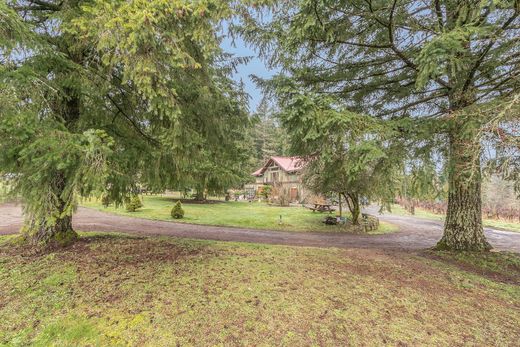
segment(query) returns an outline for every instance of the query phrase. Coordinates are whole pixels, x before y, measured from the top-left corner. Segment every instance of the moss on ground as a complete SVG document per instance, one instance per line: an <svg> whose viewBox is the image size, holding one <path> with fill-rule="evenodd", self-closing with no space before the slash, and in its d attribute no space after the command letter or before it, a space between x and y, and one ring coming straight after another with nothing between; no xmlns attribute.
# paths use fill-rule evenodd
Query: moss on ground
<svg viewBox="0 0 520 347"><path fill-rule="evenodd" d="M188 345L410 345L513 345L520 340L520 301L519 272L514 272L510 279L489 276L489 272L506 273L520 261L516 255L495 253L484 260L445 253L425 253L409 254L391 251L323 249L157 238L132 237L114 234L88 234L67 249L43 253L11 244L12 237L0 237L0 345L23 346L133 345L137 346Z"/></svg>

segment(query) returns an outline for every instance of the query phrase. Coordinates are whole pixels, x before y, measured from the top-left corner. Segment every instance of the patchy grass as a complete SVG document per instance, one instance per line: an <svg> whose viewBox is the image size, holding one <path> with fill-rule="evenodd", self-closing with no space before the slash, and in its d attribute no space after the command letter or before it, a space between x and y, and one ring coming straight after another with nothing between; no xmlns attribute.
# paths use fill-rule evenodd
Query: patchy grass
<svg viewBox="0 0 520 347"><path fill-rule="evenodd" d="M305 207L283 207L270 205L260 202L218 202L210 204L184 203L183 208L185 212L185 217L175 222L208 225L227 226L258 229L306 232L341 232L350 231L348 226L334 226L326 225L321 221L329 214L313 212ZM135 212L128 212L122 207L117 208L113 206L104 208L99 201L92 199L83 203L84 206L108 212L142 218L158 220L173 220L170 214L172 207L177 200L169 196L143 196L144 207ZM382 221L379 230L369 233L376 234L388 233L397 231L399 227Z"/></svg>
<svg viewBox="0 0 520 347"><path fill-rule="evenodd" d="M462 264L467 260L474 266L482 266L477 257L457 256L444 253L434 260L430 255L368 250L325 249L182 240L169 238L141 238L110 234L90 234L64 250L46 253L15 247L9 242L10 237L0 237L0 345L23 346L149 345L288 345L515 345L520 339L520 286L465 270ZM483 262L485 268L500 272L519 261L515 255L493 254Z"/></svg>
<svg viewBox="0 0 520 347"><path fill-rule="evenodd" d="M483 224L485 227L489 227L509 231L520 232L520 223L517 223L499 220L491 219L483 219ZM444 220L445 216L440 214L436 214L432 212L425 210L421 208L415 208L415 217L436 220ZM391 213L398 215L412 215L399 205L395 204L391 206Z"/></svg>
<svg viewBox="0 0 520 347"><path fill-rule="evenodd" d="M428 257L455 265L461 269L498 281L520 285L520 258L517 254L505 252L490 252L486 253L464 252L457 253L442 251L426 251L424 254Z"/></svg>

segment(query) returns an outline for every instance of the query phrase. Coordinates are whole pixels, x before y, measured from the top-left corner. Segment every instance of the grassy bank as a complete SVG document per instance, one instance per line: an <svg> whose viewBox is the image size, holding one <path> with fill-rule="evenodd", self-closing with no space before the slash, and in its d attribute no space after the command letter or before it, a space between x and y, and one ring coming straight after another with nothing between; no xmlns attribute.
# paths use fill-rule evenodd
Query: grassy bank
<svg viewBox="0 0 520 347"><path fill-rule="evenodd" d="M520 340L520 261L517 256L493 253L482 263L473 258L463 257L464 262L449 254L411 254L370 250L323 249L181 240L168 238L138 238L119 235L89 234L70 248L56 252L39 254L9 245L9 237L0 237L0 346L51 346L123 345L138 346L194 345L278 345L282 346L327 345L514 345Z"/></svg>
<svg viewBox="0 0 520 347"><path fill-rule="evenodd" d="M343 232L349 230L343 226L333 226L325 225L322 221L328 214L321 214L302 207L285 207L273 206L259 202L218 202L209 204L182 204L185 211L185 218L176 221L195 224L226 226L272 230L307 232ZM98 200L85 201L82 205L108 212L142 218L161 220L173 220L170 213L176 199L168 196L143 196L144 207L136 212L127 212L123 207L117 208L113 206L104 208ZM396 231L397 227L391 224L382 222L379 230L370 233L379 234Z"/></svg>
<svg viewBox="0 0 520 347"><path fill-rule="evenodd" d="M506 221L490 219L483 219L483 226L488 227L494 228L511 231L520 232L520 223L515 223ZM415 216L417 217L436 220L444 220L445 216L440 214L436 214L432 212L425 210L421 208L415 208ZM409 215L411 214L399 205L395 204L391 208L393 214L402 215Z"/></svg>

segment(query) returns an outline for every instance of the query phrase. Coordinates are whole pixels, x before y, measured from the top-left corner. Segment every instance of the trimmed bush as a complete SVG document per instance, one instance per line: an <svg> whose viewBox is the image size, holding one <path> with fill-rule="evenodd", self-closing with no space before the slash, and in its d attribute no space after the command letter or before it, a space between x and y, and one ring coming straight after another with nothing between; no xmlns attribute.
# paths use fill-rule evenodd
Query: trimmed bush
<svg viewBox="0 0 520 347"><path fill-rule="evenodd" d="M126 210L129 212L136 212L139 208L143 207L143 205L140 199L137 195L134 195L126 205Z"/></svg>
<svg viewBox="0 0 520 347"><path fill-rule="evenodd" d="M182 207L182 205L180 201L177 201L173 208L172 207L171 214L172 218L177 219L182 219L184 216L184 211Z"/></svg>

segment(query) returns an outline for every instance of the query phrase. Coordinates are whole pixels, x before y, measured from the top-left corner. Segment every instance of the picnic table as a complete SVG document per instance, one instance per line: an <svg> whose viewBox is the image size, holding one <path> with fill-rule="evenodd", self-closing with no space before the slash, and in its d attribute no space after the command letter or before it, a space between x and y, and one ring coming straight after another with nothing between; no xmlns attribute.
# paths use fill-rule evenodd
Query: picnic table
<svg viewBox="0 0 520 347"><path fill-rule="evenodd" d="M324 204L316 203L315 202L314 207L309 207L313 212L317 211L318 212L327 212L331 213L336 210L330 206L332 205L328 204Z"/></svg>

